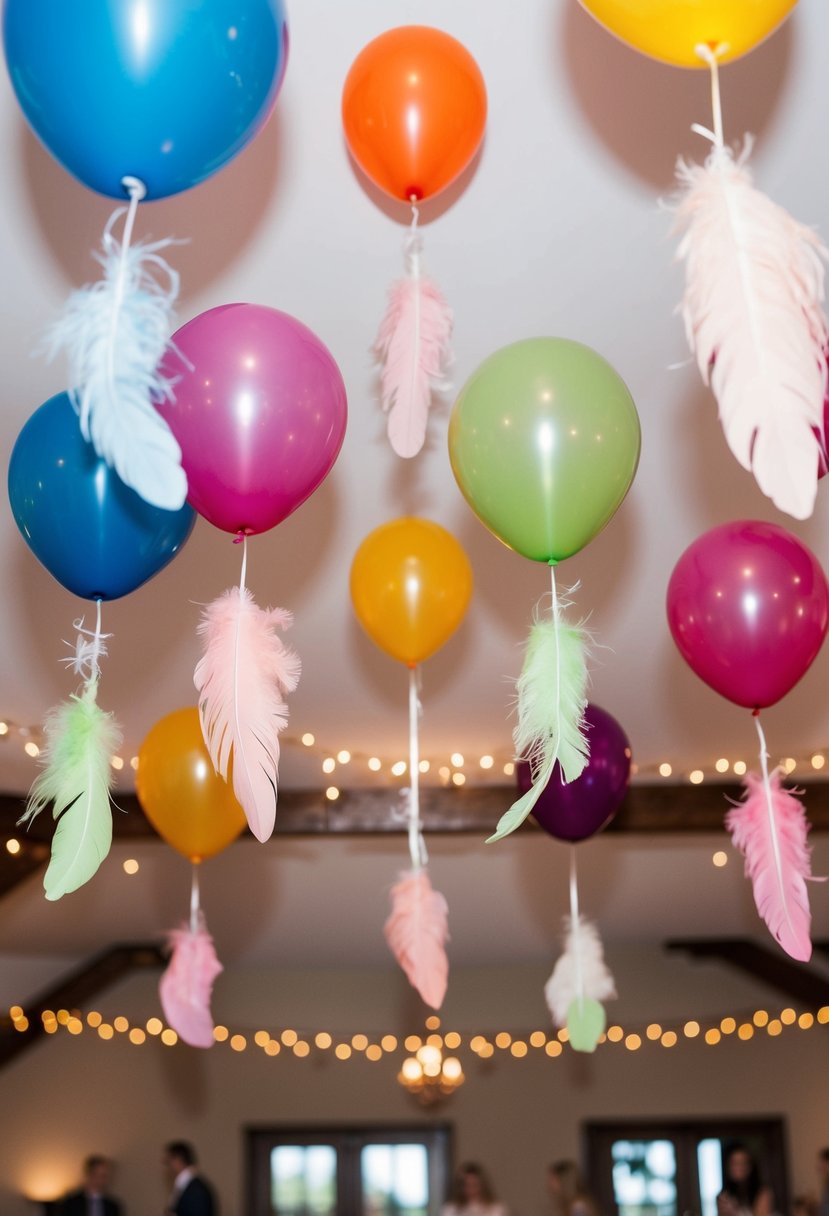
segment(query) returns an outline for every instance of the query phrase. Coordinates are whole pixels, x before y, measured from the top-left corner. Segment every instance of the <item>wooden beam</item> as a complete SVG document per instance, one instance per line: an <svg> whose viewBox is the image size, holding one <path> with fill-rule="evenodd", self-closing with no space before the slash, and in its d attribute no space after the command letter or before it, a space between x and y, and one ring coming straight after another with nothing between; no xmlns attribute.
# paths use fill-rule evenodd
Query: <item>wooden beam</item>
<svg viewBox="0 0 829 1216"><path fill-rule="evenodd" d="M25 1031L16 1030L9 1016L0 1017L0 1067L5 1066L46 1034L41 1016L46 1009L56 1012L61 1009L76 1011L105 989L136 970L163 966L165 959L159 947L154 944L115 945L63 977L60 981L28 1002L25 1011L29 1024Z"/></svg>
<svg viewBox="0 0 829 1216"><path fill-rule="evenodd" d="M767 947L747 939L672 939L665 943L666 950L686 952L696 959L719 961L748 975L752 978L783 993L799 1007L813 1010L829 1005L829 979L806 965L790 959L778 948Z"/></svg>

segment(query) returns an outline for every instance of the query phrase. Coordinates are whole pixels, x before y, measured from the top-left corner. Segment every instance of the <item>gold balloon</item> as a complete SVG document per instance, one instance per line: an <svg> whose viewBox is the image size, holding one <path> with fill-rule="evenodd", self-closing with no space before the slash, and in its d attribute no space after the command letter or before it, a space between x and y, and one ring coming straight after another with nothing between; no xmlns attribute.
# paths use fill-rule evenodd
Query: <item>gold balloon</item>
<svg viewBox="0 0 829 1216"><path fill-rule="evenodd" d="M162 719L150 730L139 751L136 784L138 798L147 817L165 841L193 862L199 862L218 853L235 840L246 824L245 814L233 794L232 787L216 774L204 742L197 708L187 708L173 712Z"/></svg>
<svg viewBox="0 0 829 1216"><path fill-rule="evenodd" d="M581 0L584 7L611 32L640 52L673 65L694 68L706 68L708 64L695 52L698 44L707 44L712 50L720 46L719 61L724 63L746 54L773 33L795 6L798 0Z"/></svg>
<svg viewBox="0 0 829 1216"><path fill-rule="evenodd" d="M369 637L390 656L412 667L425 660L442 646L456 630L464 617L472 591L472 573L469 561L459 542L440 525L420 518L405 517L381 526L368 535L358 548L351 567L350 588L355 614Z"/></svg>

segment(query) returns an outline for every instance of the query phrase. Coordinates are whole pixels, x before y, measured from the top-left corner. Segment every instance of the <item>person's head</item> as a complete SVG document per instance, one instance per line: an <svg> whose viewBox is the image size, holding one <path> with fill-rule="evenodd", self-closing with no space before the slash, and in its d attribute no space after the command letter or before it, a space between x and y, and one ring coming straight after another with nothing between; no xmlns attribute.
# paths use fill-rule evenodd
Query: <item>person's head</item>
<svg viewBox="0 0 829 1216"><path fill-rule="evenodd" d="M173 1141L165 1145L162 1162L166 1177L171 1184L183 1170L196 1166L196 1155L192 1145L184 1141Z"/></svg>
<svg viewBox="0 0 829 1216"><path fill-rule="evenodd" d="M547 1173L548 1189L552 1197L565 1207L569 1207L572 1202L585 1194L585 1187L579 1170L575 1162L571 1160L559 1160L549 1165Z"/></svg>
<svg viewBox="0 0 829 1216"><path fill-rule="evenodd" d="M109 1160L101 1155L90 1155L84 1162L83 1172L84 1178L84 1188L89 1192L95 1194L102 1194L108 1189L111 1169Z"/></svg>
<svg viewBox="0 0 829 1216"><path fill-rule="evenodd" d="M818 1154L818 1172L821 1180L826 1188L829 1189L829 1146L820 1150Z"/></svg>
<svg viewBox="0 0 829 1216"><path fill-rule="evenodd" d="M724 1190L752 1205L761 1187L757 1165L748 1148L742 1142L730 1146L725 1158L724 1175Z"/></svg>
<svg viewBox="0 0 829 1216"><path fill-rule="evenodd" d="M495 1195L492 1185L482 1166L473 1162L467 1162L460 1166L455 1176L452 1191L452 1203L462 1207L472 1203L489 1204L495 1201Z"/></svg>

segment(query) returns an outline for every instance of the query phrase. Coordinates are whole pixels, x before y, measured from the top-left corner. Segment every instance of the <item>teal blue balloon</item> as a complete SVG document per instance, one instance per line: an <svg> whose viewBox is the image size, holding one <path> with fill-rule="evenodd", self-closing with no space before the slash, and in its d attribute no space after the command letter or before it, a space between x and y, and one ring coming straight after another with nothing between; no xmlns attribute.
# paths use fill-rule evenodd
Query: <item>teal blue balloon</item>
<svg viewBox="0 0 829 1216"><path fill-rule="evenodd" d="M8 494L14 518L30 549L55 579L74 595L91 600L113 600L131 593L165 567L178 553L193 529L196 513L187 505L173 513L150 505L127 487L81 436L76 413L66 392L48 399L25 424L13 448L8 471Z"/></svg>
<svg viewBox="0 0 829 1216"><path fill-rule="evenodd" d="M124 177L138 178L145 186L148 198L161 198L188 189L216 172L253 138L269 117L284 75L288 48L288 30L283 0L6 0L3 17L3 40L9 75L19 103L36 135L59 162L86 186L108 196L125 198Z"/></svg>

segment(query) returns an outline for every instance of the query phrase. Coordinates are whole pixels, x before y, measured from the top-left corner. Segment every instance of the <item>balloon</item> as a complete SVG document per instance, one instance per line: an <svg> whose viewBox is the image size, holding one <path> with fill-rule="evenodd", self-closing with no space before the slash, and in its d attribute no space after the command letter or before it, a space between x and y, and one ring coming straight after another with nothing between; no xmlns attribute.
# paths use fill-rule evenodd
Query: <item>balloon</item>
<svg viewBox="0 0 829 1216"><path fill-rule="evenodd" d="M585 716L589 729L590 754L587 766L579 777L567 784L562 783L558 762L532 813L539 825L554 838L569 842L582 841L601 831L613 818L622 804L628 787L632 752L627 736L617 721L607 712L595 705L588 704ZM517 785L522 794L529 790L532 780L529 763L522 759L516 766Z"/></svg>
<svg viewBox="0 0 829 1216"><path fill-rule="evenodd" d="M176 332L166 363L166 374L177 378L174 402L159 406L181 447L191 506L217 527L232 533L256 534L269 530L293 512L314 492L332 468L344 439L347 415L346 391L339 369L327 348L306 326L284 312L258 305L235 304L217 307L200 314Z"/></svg>
<svg viewBox="0 0 829 1216"><path fill-rule="evenodd" d="M137 796L148 819L165 841L191 861L199 862L218 853L235 840L246 825L245 814L233 794L232 787L216 774L204 742L197 708L186 708L169 713L150 730L139 751L136 779Z"/></svg>
<svg viewBox="0 0 829 1216"><path fill-rule="evenodd" d="M640 448L640 427L635 405L623 381L608 363L588 347L566 339L540 338L513 343L490 356L467 381L453 407L449 430L449 456L459 488L479 518L505 545L536 561L557 562L578 552L607 524L623 500L636 472Z"/></svg>
<svg viewBox="0 0 829 1216"><path fill-rule="evenodd" d="M420 518L405 517L378 527L363 540L353 559L350 578L350 590L355 613L363 628L375 644L392 657L413 667L431 656L451 637L464 617L472 592L472 572L468 558L458 541L440 525Z"/></svg>
<svg viewBox="0 0 829 1216"><path fill-rule="evenodd" d="M707 68L705 61L695 52L697 45L722 46L718 61L724 63L744 55L769 36L785 19L798 0L581 0L583 6L609 30L635 49L662 61L682 67Z"/></svg>
<svg viewBox="0 0 829 1216"><path fill-rule="evenodd" d="M196 517L189 505L174 513L149 505L124 483L81 436L77 415L67 394L59 393L39 408L24 426L13 448L8 471L8 490L13 516L30 549L55 579L75 595L92 600L112 600L131 593L163 569L179 551L192 531Z"/></svg>
<svg viewBox="0 0 829 1216"><path fill-rule="evenodd" d="M794 535L774 524L757 521L736 521L711 529L690 545L677 562L668 586L667 609L671 633L682 656L700 678L735 704L757 710L775 704L800 680L818 654L829 624L829 588L822 568L813 553Z"/></svg>
<svg viewBox="0 0 829 1216"><path fill-rule="evenodd" d="M217 171L254 137L270 115L284 74L289 41L283 0L83 0L82 4L48 0L5 0L3 36L9 74L20 105L35 133L57 160L85 185L105 195L124 199L123 178L129 174L145 183L148 198L162 198L192 187Z"/></svg>
<svg viewBox="0 0 829 1216"><path fill-rule="evenodd" d="M442 31L424 26L403 26L379 35L360 52L349 72L343 89L342 114L347 144L357 164L375 184L393 198L408 201L430 198L450 185L472 161L483 139L487 108L486 86L475 60L459 42Z"/></svg>

